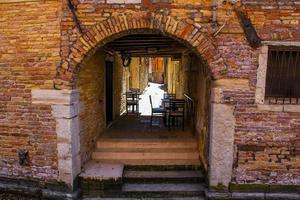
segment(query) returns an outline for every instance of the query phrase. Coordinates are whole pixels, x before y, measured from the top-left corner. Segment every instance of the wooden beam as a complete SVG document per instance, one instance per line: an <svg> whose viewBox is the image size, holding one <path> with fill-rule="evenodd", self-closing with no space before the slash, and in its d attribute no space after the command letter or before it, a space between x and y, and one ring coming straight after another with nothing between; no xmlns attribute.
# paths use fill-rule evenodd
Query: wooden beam
<svg viewBox="0 0 300 200"><path fill-rule="evenodd" d="M256 31L254 27L251 22L251 21L245 13L240 10L236 9L235 10L235 11L239 19L241 25L244 31L246 37L251 47L256 48L260 46L261 46L261 40Z"/></svg>

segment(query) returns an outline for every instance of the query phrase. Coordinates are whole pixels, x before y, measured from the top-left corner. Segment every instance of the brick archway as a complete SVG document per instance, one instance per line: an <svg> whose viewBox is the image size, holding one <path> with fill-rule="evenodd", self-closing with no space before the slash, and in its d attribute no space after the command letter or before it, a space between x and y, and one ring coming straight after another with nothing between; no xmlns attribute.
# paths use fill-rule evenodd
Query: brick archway
<svg viewBox="0 0 300 200"><path fill-rule="evenodd" d="M98 49L107 43L122 36L130 34L148 31L157 32L168 36L187 45L189 47L206 62L213 78L218 80L226 71L226 64L211 39L206 33L202 32L200 25L190 24L184 21L168 15L164 15L160 13L142 12L138 12L133 14L113 16L95 25L83 34L71 47L69 57L64 60L62 64L58 69L57 75L54 84L55 88L60 89L70 89L75 88L78 73L79 73L80 64L84 59L84 58L94 54L93 53Z"/></svg>

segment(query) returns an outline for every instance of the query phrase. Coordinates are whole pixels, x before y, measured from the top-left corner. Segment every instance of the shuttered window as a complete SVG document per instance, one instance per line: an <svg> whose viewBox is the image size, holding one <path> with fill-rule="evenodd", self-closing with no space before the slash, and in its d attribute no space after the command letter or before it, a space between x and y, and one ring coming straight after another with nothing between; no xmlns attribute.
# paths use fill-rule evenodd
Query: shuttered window
<svg viewBox="0 0 300 200"><path fill-rule="evenodd" d="M266 99L269 103L280 104L296 104L300 103L300 47L278 47L270 46L268 54L268 61L266 83L266 89L265 91Z"/></svg>

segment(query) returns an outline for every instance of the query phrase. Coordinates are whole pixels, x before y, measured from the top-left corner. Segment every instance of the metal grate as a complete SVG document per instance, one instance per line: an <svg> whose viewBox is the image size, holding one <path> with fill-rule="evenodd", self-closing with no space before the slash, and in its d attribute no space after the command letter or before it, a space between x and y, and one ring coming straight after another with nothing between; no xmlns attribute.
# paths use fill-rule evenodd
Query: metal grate
<svg viewBox="0 0 300 200"><path fill-rule="evenodd" d="M300 104L300 47L276 47L270 46L268 54L268 61L266 83L266 99L268 103L275 104Z"/></svg>

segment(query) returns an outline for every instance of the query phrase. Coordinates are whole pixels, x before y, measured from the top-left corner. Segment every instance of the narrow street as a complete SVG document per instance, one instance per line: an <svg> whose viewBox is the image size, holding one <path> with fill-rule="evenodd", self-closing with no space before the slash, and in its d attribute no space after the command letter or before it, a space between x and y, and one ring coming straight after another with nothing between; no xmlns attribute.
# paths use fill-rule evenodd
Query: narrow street
<svg viewBox="0 0 300 200"><path fill-rule="evenodd" d="M159 107L161 104L161 99L163 98L164 90L162 89L163 85L164 84L160 84L149 82L148 87L146 87L142 95L140 95L139 108L139 110L142 116L147 116L151 115L151 107L149 97L151 95L153 106L154 107Z"/></svg>

